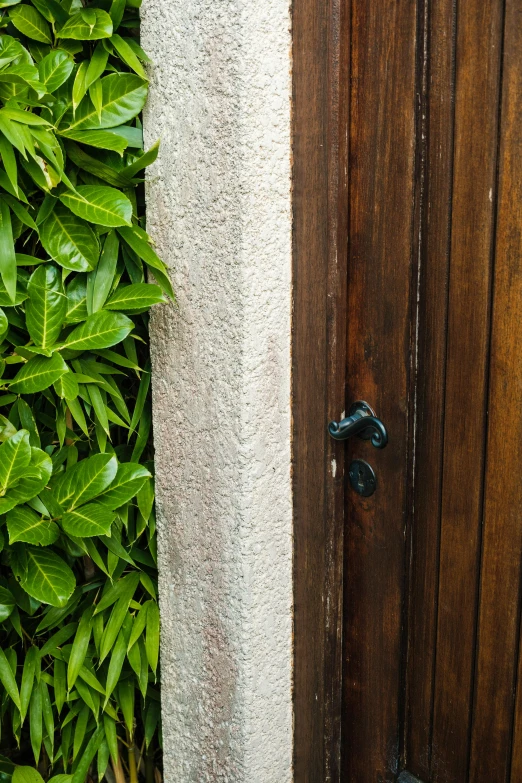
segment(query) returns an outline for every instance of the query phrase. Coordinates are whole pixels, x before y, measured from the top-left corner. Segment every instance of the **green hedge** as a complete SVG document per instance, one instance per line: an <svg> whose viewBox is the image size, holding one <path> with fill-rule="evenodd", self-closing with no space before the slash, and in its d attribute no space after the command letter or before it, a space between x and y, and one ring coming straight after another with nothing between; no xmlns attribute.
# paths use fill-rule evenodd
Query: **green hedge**
<svg viewBox="0 0 522 783"><path fill-rule="evenodd" d="M143 171L157 156L157 145L143 153L140 114L147 96L146 56L139 45L139 0L0 0L0 559L0 782L34 783L54 776L56 783L102 780L110 764L109 780L159 779L158 614L156 580L156 559L147 312L151 306L173 296L168 276L143 227ZM149 268L156 283L146 283Z"/></svg>

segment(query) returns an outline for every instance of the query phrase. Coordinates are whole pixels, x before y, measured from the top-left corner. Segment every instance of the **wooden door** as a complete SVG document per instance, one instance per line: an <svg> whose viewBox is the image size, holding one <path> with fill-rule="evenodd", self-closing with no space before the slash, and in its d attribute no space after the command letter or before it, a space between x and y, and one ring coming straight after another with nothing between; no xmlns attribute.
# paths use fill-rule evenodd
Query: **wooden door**
<svg viewBox="0 0 522 783"><path fill-rule="evenodd" d="M522 657L520 653L522 569L522 0L303 0L294 11L295 99L295 249L294 432L296 545L296 781L360 783L522 783ZM325 425L360 398L370 403L389 431L389 446L379 451L356 437L342 445L329 442ZM370 462L377 477L377 490L369 498L358 495L347 482L348 467L355 458Z"/></svg>

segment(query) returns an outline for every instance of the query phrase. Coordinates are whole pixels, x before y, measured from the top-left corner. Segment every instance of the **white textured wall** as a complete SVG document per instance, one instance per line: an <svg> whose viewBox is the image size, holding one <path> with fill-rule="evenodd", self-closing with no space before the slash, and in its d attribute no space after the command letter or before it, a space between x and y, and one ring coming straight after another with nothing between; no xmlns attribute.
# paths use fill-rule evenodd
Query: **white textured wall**
<svg viewBox="0 0 522 783"><path fill-rule="evenodd" d="M143 0L142 42L151 57L151 94L145 119L147 143L162 138L160 158L147 177L148 227L171 270L180 308L157 308L152 321L154 415L160 543L160 579L162 619L162 682L166 783L241 781L252 783L289 783L292 777L291 642L292 620L292 529L290 483L290 322L291 318L290 37L289 0Z"/></svg>

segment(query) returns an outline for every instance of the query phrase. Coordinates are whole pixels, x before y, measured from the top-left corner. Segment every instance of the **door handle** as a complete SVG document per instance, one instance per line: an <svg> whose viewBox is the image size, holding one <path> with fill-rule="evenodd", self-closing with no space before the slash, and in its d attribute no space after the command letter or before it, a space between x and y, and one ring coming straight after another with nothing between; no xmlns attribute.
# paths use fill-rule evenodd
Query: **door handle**
<svg viewBox="0 0 522 783"><path fill-rule="evenodd" d="M353 404L348 412L348 416L339 422L333 421L329 423L328 428L329 433L335 440L345 440L355 435L362 439L366 440L371 439L372 445L376 448L382 449L388 444L388 434L385 426L381 420L376 416L372 408L365 401L358 401Z"/></svg>

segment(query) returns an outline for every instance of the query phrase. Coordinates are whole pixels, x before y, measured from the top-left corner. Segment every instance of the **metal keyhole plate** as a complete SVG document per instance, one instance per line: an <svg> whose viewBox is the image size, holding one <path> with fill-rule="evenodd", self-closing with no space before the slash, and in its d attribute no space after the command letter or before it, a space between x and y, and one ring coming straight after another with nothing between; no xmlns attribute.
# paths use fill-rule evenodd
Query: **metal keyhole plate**
<svg viewBox="0 0 522 783"><path fill-rule="evenodd" d="M360 495L366 497L371 496L375 491L377 483L375 472L371 466L364 460L354 460L349 467L349 478L352 488Z"/></svg>

